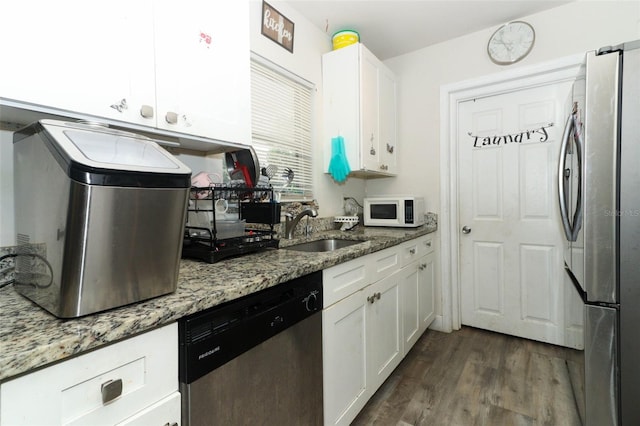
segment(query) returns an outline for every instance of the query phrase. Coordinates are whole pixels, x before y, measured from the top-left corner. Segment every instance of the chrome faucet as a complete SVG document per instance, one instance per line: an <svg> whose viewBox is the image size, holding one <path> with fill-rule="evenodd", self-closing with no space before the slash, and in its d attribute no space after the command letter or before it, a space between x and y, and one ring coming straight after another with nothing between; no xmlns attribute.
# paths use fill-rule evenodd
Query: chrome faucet
<svg viewBox="0 0 640 426"><path fill-rule="evenodd" d="M312 208L309 208L302 211L296 216L294 217L292 213L285 213L285 239L293 239L293 233L300 220L305 216L312 217L317 217L318 214L316 210Z"/></svg>

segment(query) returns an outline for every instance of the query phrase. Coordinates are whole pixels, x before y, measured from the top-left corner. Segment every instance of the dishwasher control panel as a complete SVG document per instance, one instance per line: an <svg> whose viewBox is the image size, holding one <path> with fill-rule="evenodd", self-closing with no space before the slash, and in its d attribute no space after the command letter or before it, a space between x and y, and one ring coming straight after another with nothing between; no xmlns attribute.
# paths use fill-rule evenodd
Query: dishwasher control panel
<svg viewBox="0 0 640 426"><path fill-rule="evenodd" d="M310 316L320 312L322 308L322 272L318 271L223 304L192 315L179 320L179 379L181 383L189 384L252 348Z"/></svg>

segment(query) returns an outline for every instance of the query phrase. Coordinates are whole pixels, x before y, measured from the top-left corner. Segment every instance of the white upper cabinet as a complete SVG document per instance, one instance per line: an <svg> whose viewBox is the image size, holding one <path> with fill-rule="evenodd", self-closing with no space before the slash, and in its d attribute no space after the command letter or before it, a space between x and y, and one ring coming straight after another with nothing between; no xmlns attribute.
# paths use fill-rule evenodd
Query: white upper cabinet
<svg viewBox="0 0 640 426"><path fill-rule="evenodd" d="M230 142L250 143L250 105L248 1L231 2L196 0L170 2L166 0L112 1L103 4L74 0L51 2L26 0L7 3L3 8L3 24L0 28L0 37L3 41L3 55L7 60L0 69L0 98L70 112L72 116L84 115L157 128Z"/></svg>
<svg viewBox="0 0 640 426"><path fill-rule="evenodd" d="M231 142L250 143L250 79L249 10L247 1L193 0L179 2L158 0L154 3L155 9L155 47L157 104L157 127Z"/></svg>
<svg viewBox="0 0 640 426"><path fill-rule="evenodd" d="M9 2L3 5L3 21L0 27L0 38L3 42L3 65L0 69L0 97L65 110L112 119L144 124L149 124L134 108L144 102L153 104L155 95L152 9L150 0L131 2L115 0L99 8L95 3L76 0L49 2L26 0Z"/></svg>
<svg viewBox="0 0 640 426"><path fill-rule="evenodd" d="M353 175L359 177L377 177L392 176L396 175L397 139L396 106L396 83L394 74L363 45L358 43L324 54L322 63L323 67L325 172L328 168L331 158L332 138L339 136L344 138L346 156Z"/></svg>

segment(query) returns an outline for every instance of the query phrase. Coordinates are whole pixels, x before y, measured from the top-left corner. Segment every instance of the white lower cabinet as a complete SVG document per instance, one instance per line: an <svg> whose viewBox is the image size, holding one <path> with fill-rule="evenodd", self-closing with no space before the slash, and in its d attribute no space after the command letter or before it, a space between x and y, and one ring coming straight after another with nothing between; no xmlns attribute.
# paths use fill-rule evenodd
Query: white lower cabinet
<svg viewBox="0 0 640 426"><path fill-rule="evenodd" d="M411 263L401 270L402 302L403 309L402 313L403 345L403 354L406 355L424 332L433 321L435 316L434 307L434 281L435 277L434 260L435 255L431 254L422 257L422 258Z"/></svg>
<svg viewBox="0 0 640 426"><path fill-rule="evenodd" d="M406 243L352 260L323 271L324 294L330 296L324 300L323 321L323 365L324 419L325 425L349 425L371 397L398 365L409 350L434 319L434 258L431 236L424 236Z"/></svg>
<svg viewBox="0 0 640 426"><path fill-rule="evenodd" d="M367 356L368 370L370 375L371 395L377 390L398 365L403 358L401 336L401 325L400 314L401 310L400 281L399 274L395 273L364 289L367 303L367 319L366 323L367 329Z"/></svg>
<svg viewBox="0 0 640 426"><path fill-rule="evenodd" d="M349 424L363 407L377 389L397 366L402 358L402 348L400 336L400 287L397 273L360 290L323 311L324 412L325 424Z"/></svg>
<svg viewBox="0 0 640 426"><path fill-rule="evenodd" d="M360 290L339 302L324 310L322 314L323 344L323 389L324 421L326 425L346 425L350 423L364 406L371 395L367 362L367 340L366 311L368 307L364 290Z"/></svg>
<svg viewBox="0 0 640 426"><path fill-rule="evenodd" d="M122 341L6 382L0 385L0 425L148 425L152 424L176 426L180 424L180 395L178 391L178 347L177 324L173 323L163 327Z"/></svg>

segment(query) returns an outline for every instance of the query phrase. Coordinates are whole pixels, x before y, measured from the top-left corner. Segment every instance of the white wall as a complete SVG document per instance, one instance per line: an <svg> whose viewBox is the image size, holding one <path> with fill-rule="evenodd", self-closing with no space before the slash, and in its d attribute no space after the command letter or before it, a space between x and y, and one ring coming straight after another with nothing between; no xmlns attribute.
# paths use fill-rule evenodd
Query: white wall
<svg viewBox="0 0 640 426"><path fill-rule="evenodd" d="M250 5L251 21L251 50L304 79L316 85L314 101L313 156L315 197L320 205L320 216L324 217L343 214L343 196L351 196L361 200L364 194L365 180L348 178L344 184L337 184L323 171L323 144L328 142L322 140L322 88L321 55L331 50L331 39L329 35L319 30L288 4L276 1L268 1L271 5L295 24L293 54L261 34L262 2L257 0L252 0Z"/></svg>
<svg viewBox="0 0 640 426"><path fill-rule="evenodd" d="M366 194L401 193L412 193L425 196L427 203L427 210L440 213L440 159L439 155L440 133L440 86L497 73L517 67L523 67L596 49L600 47L640 38L640 1L577 1L557 8L521 18L534 26L536 33L536 44L529 56L520 62L509 67L499 66L491 62L486 53L486 44L490 36L496 28L491 28L390 59L384 62L396 73L399 84L398 114L399 126L399 177L390 179L371 180L366 183Z"/></svg>

